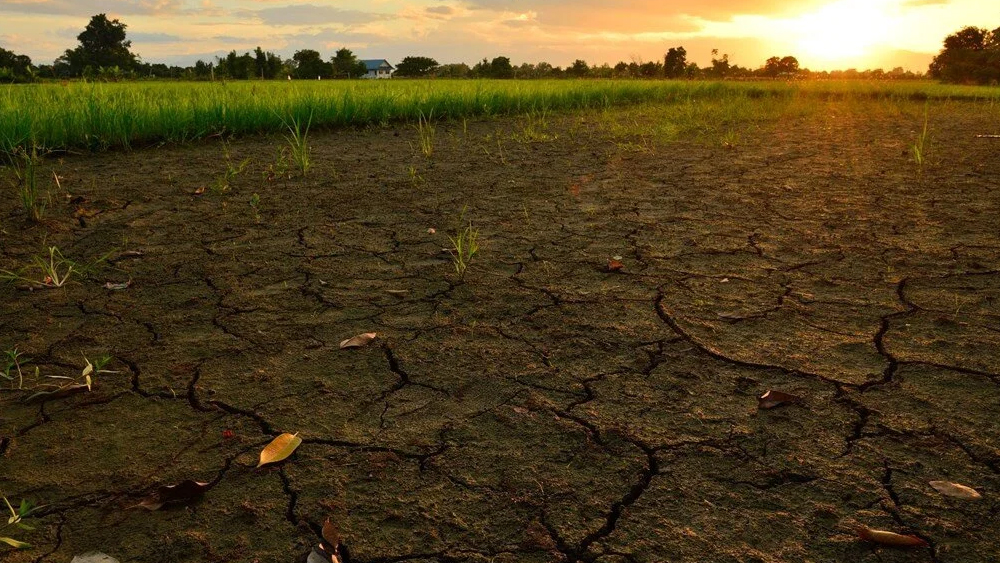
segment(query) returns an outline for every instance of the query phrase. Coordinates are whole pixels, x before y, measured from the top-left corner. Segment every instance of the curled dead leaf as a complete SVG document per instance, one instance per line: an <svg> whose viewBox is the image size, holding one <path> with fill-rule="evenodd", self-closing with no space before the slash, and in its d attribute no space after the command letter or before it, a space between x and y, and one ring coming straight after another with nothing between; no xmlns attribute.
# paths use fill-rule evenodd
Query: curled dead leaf
<svg viewBox="0 0 1000 563"><path fill-rule="evenodd" d="M785 404L801 401L801 397L791 394L773 390L769 390L758 398L758 409L770 409Z"/></svg>
<svg viewBox="0 0 1000 563"><path fill-rule="evenodd" d="M377 337L377 333L371 332L373 333L364 333L342 341L339 345L340 349L359 348L367 345L373 341Z"/></svg>
<svg viewBox="0 0 1000 563"><path fill-rule="evenodd" d="M201 482L190 480L186 480L175 485L159 487L156 492L143 499L137 506L153 511L160 509L163 505L174 503L184 503L192 501L203 496L209 487L209 483Z"/></svg>
<svg viewBox="0 0 1000 563"><path fill-rule="evenodd" d="M332 551L335 552L337 547L340 543L341 539L340 533L338 527L332 523L331 519L327 518L324 522L322 529L322 536L323 542L328 551Z"/></svg>
<svg viewBox="0 0 1000 563"><path fill-rule="evenodd" d="M4 543L16 549L25 549L31 547L31 544L19 541L12 538L6 537L0 537L0 542Z"/></svg>
<svg viewBox="0 0 1000 563"><path fill-rule="evenodd" d="M930 486L943 495L964 500L980 500L983 496L973 488L960 484L943 481L929 481Z"/></svg>
<svg viewBox="0 0 1000 563"><path fill-rule="evenodd" d="M264 465L281 461L290 456L297 448L302 443L302 439L296 434L283 433L267 445L260 453L260 460L257 466L258 468Z"/></svg>
<svg viewBox="0 0 1000 563"><path fill-rule="evenodd" d="M859 538L863 540L885 546L894 547L928 547L929 545L927 541L917 536L900 534L888 531L871 529L863 526L857 528L856 532Z"/></svg>
<svg viewBox="0 0 1000 563"><path fill-rule="evenodd" d="M624 263L619 260L613 258L608 260L607 267L607 272L616 272L621 271L624 267Z"/></svg>
<svg viewBox="0 0 1000 563"><path fill-rule="evenodd" d="M206 190L206 186L202 186L198 188L193 192L193 195L203 195Z"/></svg>
<svg viewBox="0 0 1000 563"><path fill-rule="evenodd" d="M131 286L132 281L130 280L120 283L106 282L103 287L108 290L114 291L118 291L126 289Z"/></svg>

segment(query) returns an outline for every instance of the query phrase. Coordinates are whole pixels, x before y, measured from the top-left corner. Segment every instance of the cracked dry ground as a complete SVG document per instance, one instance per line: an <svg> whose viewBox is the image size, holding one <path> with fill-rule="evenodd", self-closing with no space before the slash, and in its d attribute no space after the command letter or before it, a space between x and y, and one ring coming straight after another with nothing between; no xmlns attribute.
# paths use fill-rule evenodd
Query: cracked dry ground
<svg viewBox="0 0 1000 563"><path fill-rule="evenodd" d="M643 137L641 127L663 117L656 107L561 116L552 120L547 142L518 142L519 119L439 125L434 156L417 155L415 131L405 127L313 134L314 168L307 177L269 183L260 174L282 140L268 137L233 141L233 156L255 162L226 195L191 195L222 172L221 146L211 143L51 160L73 202L58 198L43 226L22 226L14 201L5 201L3 268L23 264L49 243L81 262L115 250L91 276L56 291L4 289L0 344L23 351L44 374L77 375L83 357L110 353L115 359L92 392L26 405L15 392L3 394L0 492L44 504L28 551L0 553L6 561L60 562L94 549L127 561L296 561L304 558L326 516L339 522L357 562L660 562L990 561L1000 558L997 530L1000 484L1000 228L1000 143L974 135L995 132L996 110L970 102L931 104L931 161L920 174L907 152L922 122L922 105L813 101L809 111L787 111L731 150L690 139L663 143ZM214 483L201 502L156 512L126 509L155 487L191 478ZM456 281L445 247L464 205L484 244L463 284ZM851 535L854 524L917 534L933 547L906 551L872 547ZM304 442L289 462L254 470L259 450L280 432L299 432ZM950 500L927 486L930 479L965 483L985 494L979 503ZM801 404L758 412L756 397L772 387L806 397ZM340 351L338 341L368 330L380 335L367 349ZM246 201L259 192L262 221L256 222ZM102 283L132 278L130 289L111 292ZM632 133L612 133L611 121L638 124ZM607 273L607 259L622 255L624 271Z"/></svg>

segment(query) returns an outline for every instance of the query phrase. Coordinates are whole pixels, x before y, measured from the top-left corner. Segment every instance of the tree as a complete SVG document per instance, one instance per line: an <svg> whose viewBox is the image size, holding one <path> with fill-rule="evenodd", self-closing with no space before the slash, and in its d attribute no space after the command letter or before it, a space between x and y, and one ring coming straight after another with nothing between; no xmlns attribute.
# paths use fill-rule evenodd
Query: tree
<svg viewBox="0 0 1000 563"><path fill-rule="evenodd" d="M944 47L929 65L929 74L933 77L947 82L988 84L1000 81L1000 28L990 31L974 27L967 27L949 36L944 41Z"/></svg>
<svg viewBox="0 0 1000 563"><path fill-rule="evenodd" d="M217 63L216 67L218 75L232 79L248 79L256 77L256 65L254 57L249 52L239 56L234 49L224 58L217 58Z"/></svg>
<svg viewBox="0 0 1000 563"><path fill-rule="evenodd" d="M255 76L264 79L274 79L281 75L283 64L281 57L271 52L265 52L258 46L254 52Z"/></svg>
<svg viewBox="0 0 1000 563"><path fill-rule="evenodd" d="M514 75L514 71L509 58L502 56L498 56L489 63L489 76L493 78L512 78Z"/></svg>
<svg viewBox="0 0 1000 563"><path fill-rule="evenodd" d="M590 67L584 60L578 59L565 71L570 76L579 78L586 77L590 72Z"/></svg>
<svg viewBox="0 0 1000 563"><path fill-rule="evenodd" d="M464 63L459 63L455 64L446 64L438 67L432 71L432 75L436 77L449 78L465 78L469 76L471 72L470 67Z"/></svg>
<svg viewBox="0 0 1000 563"><path fill-rule="evenodd" d="M799 63L795 57L787 56L781 58L775 56L768 58L762 71L763 75L775 78L785 76L792 76L798 73L799 69Z"/></svg>
<svg viewBox="0 0 1000 563"><path fill-rule="evenodd" d="M715 58L718 54L718 49L712 49L712 54L713 56L711 60L712 66L709 71L713 77L720 78L724 78L730 74L730 66L728 54L723 54L721 58Z"/></svg>
<svg viewBox="0 0 1000 563"><path fill-rule="evenodd" d="M292 59L296 62L295 77L305 79L327 78L331 77L333 73L333 65L324 61L318 51L307 49L295 52Z"/></svg>
<svg viewBox="0 0 1000 563"><path fill-rule="evenodd" d="M337 51L335 55L331 60L333 72L333 76L337 78L359 78L367 73L367 68L365 64L357 59L351 50L344 47Z"/></svg>
<svg viewBox="0 0 1000 563"><path fill-rule="evenodd" d="M80 76L88 66L93 69L117 67L128 72L137 66L137 56L130 52L131 41L126 39L126 25L118 20L110 20L102 13L92 17L85 30L77 37L81 45L72 50L68 50L56 61L57 65L64 64L72 75Z"/></svg>
<svg viewBox="0 0 1000 563"><path fill-rule="evenodd" d="M7 50L0 48L0 81L5 82L25 82L32 81L35 77L35 70L29 57L25 55L19 55Z"/></svg>
<svg viewBox="0 0 1000 563"><path fill-rule="evenodd" d="M440 65L435 59L421 56L407 56L396 66L395 76L406 77L420 77L429 75Z"/></svg>
<svg viewBox="0 0 1000 563"><path fill-rule="evenodd" d="M686 55L686 49L682 46L675 48L670 48L664 58L664 75L668 78L678 78L684 75L687 64Z"/></svg>

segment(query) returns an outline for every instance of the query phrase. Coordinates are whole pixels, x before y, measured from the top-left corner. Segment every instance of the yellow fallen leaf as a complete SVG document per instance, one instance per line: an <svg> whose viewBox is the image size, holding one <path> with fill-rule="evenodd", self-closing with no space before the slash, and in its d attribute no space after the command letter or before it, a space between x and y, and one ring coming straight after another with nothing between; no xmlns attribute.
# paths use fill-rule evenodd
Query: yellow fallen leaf
<svg viewBox="0 0 1000 563"><path fill-rule="evenodd" d="M16 549L22 549L26 548L31 547L28 543L18 541L8 537L0 537L0 541L7 544Z"/></svg>
<svg viewBox="0 0 1000 563"><path fill-rule="evenodd" d="M340 349L353 348L360 348L372 342L378 334L373 332L371 333L364 333L343 341L339 345Z"/></svg>
<svg viewBox="0 0 1000 563"><path fill-rule="evenodd" d="M929 545L924 539L911 535L905 535L883 530L877 530L865 527L859 527L856 531L857 535L863 540L886 546L906 548L907 547L926 547Z"/></svg>
<svg viewBox="0 0 1000 563"><path fill-rule="evenodd" d="M284 433L276 438L263 449L260 455L260 460L258 468L264 465L281 461L290 456L297 448L302 443L302 439L295 434Z"/></svg>
<svg viewBox="0 0 1000 563"><path fill-rule="evenodd" d="M978 500L982 498L982 495L972 488L964 485L943 481L930 481L929 484L936 490L943 495L966 500Z"/></svg>

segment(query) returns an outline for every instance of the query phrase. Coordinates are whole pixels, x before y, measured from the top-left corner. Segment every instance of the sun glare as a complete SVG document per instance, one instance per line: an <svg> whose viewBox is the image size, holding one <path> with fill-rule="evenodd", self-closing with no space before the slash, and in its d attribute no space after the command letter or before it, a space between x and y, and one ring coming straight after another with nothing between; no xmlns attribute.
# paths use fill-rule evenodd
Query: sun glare
<svg viewBox="0 0 1000 563"><path fill-rule="evenodd" d="M870 0L843 0L826 5L815 12L803 15L792 22L795 30L799 37L797 43L798 51L806 59L823 62L844 62L860 59L871 53L872 48L884 42L892 29L891 19L879 2Z"/></svg>

